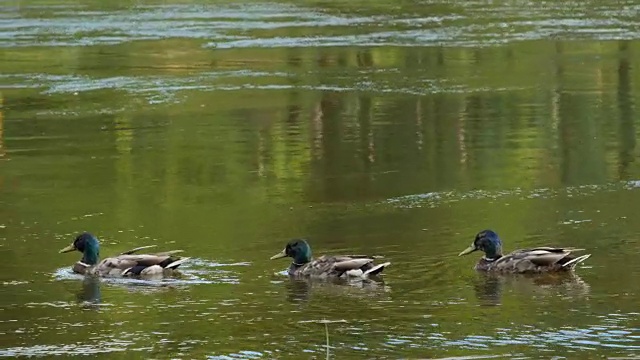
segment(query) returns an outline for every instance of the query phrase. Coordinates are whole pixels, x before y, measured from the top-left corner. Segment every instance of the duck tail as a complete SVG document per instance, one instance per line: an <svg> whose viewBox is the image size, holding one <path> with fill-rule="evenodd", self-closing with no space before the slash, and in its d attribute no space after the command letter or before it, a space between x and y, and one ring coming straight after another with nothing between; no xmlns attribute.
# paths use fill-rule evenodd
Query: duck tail
<svg viewBox="0 0 640 360"><path fill-rule="evenodd" d="M362 277L369 276L374 275L374 276L382 272L385 268L391 264L390 262L387 262L374 266L363 273Z"/></svg>
<svg viewBox="0 0 640 360"><path fill-rule="evenodd" d="M576 265L584 261L590 257L591 255L592 254L587 254L575 258L567 262L562 265L563 268L573 269L577 266Z"/></svg>
<svg viewBox="0 0 640 360"><path fill-rule="evenodd" d="M182 264L192 258L189 257L186 257L172 262L168 264L165 268L170 269L175 269Z"/></svg>

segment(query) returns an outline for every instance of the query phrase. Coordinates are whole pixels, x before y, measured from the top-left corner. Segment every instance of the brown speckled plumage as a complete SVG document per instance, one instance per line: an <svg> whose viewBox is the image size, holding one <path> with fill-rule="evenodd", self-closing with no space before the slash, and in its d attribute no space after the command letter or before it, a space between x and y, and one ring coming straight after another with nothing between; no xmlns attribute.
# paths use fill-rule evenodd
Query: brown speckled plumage
<svg viewBox="0 0 640 360"><path fill-rule="evenodd" d="M501 247L502 243L496 233L490 230L485 230L477 234L473 244L459 255L465 255L477 250L482 250L485 254L475 266L476 270L481 271L503 273L543 273L573 271L576 265L590 257L590 254L579 256L575 256L573 253L584 249L544 247L539 247L528 249L517 250L506 255L502 255Z"/></svg>
<svg viewBox="0 0 640 360"><path fill-rule="evenodd" d="M518 273L539 273L550 272L571 271L575 267L570 264L576 264L576 262L565 265L571 261L577 259L571 252L582 249L570 249L543 247L544 248L521 249L500 257L496 260L490 261L483 257L476 265L475 269L480 271Z"/></svg>
<svg viewBox="0 0 640 360"><path fill-rule="evenodd" d="M323 277L361 276L378 265L374 265L374 259L365 257L335 256L326 255L313 259L307 263L300 265L292 263L288 270L289 275L298 276ZM389 263L386 263L374 274L369 273L368 275L375 275L382 271Z"/></svg>
<svg viewBox="0 0 640 360"><path fill-rule="evenodd" d="M82 233L76 238L72 244L59 251L62 252L68 252L76 250L83 253L83 257L81 261L76 262L72 267L72 271L79 274L106 277L139 276L147 276L152 277L173 275L176 268L189 259L174 256L182 250L177 250L152 254L134 254L137 252L154 246L145 246L136 248L122 253L116 256L105 258L98 262L99 252L98 240L92 235L88 233Z"/></svg>
<svg viewBox="0 0 640 360"><path fill-rule="evenodd" d="M146 254L138 255L120 255L103 259L96 266L87 266L81 262L77 262L73 268L74 272L84 274L105 277L131 276L135 275L146 276L151 276L160 275L169 276L175 271L174 268L166 268L161 265L165 263L173 263L179 260L185 260L176 257L172 258L168 255ZM127 273L123 272L137 266L143 266L139 274Z"/></svg>
<svg viewBox="0 0 640 360"><path fill-rule="evenodd" d="M374 257L359 255L326 255L313 259L311 255L310 245L303 239L295 239L290 241L282 252L270 258L275 259L285 257L292 257L293 261L288 270L288 275L295 276L325 278L350 277L362 277L364 278L380 274L390 263L374 264Z"/></svg>

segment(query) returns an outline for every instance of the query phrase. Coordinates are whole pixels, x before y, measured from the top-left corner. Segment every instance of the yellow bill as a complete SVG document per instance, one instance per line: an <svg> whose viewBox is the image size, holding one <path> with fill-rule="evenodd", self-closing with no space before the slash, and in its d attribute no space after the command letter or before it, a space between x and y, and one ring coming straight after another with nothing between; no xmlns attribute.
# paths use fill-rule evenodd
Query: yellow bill
<svg viewBox="0 0 640 360"><path fill-rule="evenodd" d="M76 250L76 249L73 243L72 244L60 250L59 253L65 253L70 252Z"/></svg>
<svg viewBox="0 0 640 360"><path fill-rule="evenodd" d="M467 255L468 254L473 252L477 250L475 246L472 244L458 255L459 256Z"/></svg>
<svg viewBox="0 0 640 360"><path fill-rule="evenodd" d="M281 258L286 257L287 257L286 250L286 248L279 253L275 255L270 258L272 260Z"/></svg>

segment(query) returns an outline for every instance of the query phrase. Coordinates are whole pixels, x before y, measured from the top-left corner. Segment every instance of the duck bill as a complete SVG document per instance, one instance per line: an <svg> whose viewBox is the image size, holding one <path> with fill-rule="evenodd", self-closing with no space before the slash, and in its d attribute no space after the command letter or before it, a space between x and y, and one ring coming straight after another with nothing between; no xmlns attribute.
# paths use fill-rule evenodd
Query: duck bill
<svg viewBox="0 0 640 360"><path fill-rule="evenodd" d="M477 250L473 245L471 245L459 254L458 256L461 256L466 255L473 252Z"/></svg>
<svg viewBox="0 0 640 360"><path fill-rule="evenodd" d="M73 244L70 245L60 250L59 253L65 253L70 252L75 250L75 248Z"/></svg>
<svg viewBox="0 0 640 360"><path fill-rule="evenodd" d="M287 249L283 249L281 252L271 257L270 260L272 260L287 257L286 250Z"/></svg>

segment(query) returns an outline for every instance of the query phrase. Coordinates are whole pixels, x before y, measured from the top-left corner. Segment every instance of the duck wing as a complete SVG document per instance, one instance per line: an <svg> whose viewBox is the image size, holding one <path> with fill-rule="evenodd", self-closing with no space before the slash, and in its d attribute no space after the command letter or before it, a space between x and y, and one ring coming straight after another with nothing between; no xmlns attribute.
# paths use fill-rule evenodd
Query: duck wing
<svg viewBox="0 0 640 360"><path fill-rule="evenodd" d="M144 265L146 266L159 265L166 261L170 259L170 255L162 255L140 254L138 255L121 255L116 257L117 261L121 263L130 263L132 262L137 265Z"/></svg>
<svg viewBox="0 0 640 360"><path fill-rule="evenodd" d="M546 272L573 269L577 263L584 261L590 256L590 254L577 257L573 256L571 252L580 251L584 249L544 247L536 247L536 248L517 250L500 258L493 263L492 267L501 270L521 272Z"/></svg>
<svg viewBox="0 0 640 360"><path fill-rule="evenodd" d="M129 257L129 255L121 255L121 256L106 258L101 261L96 267L99 270L103 271L108 271L111 269L119 269L123 270L129 267L134 266L137 264L136 260Z"/></svg>
<svg viewBox="0 0 640 360"><path fill-rule="evenodd" d="M162 253L154 254L125 254L103 259L96 267L94 272L103 276L126 275L151 275L160 274L167 269L175 269L190 258L171 257L182 250L175 250Z"/></svg>
<svg viewBox="0 0 640 360"><path fill-rule="evenodd" d="M300 269L299 273L303 275L321 277L339 277L345 275L347 276L362 277L379 274L384 268L390 264L389 262L383 264L375 265L374 258L362 256L353 257L345 255L338 255L332 256L326 255L315 259Z"/></svg>
<svg viewBox="0 0 640 360"><path fill-rule="evenodd" d="M138 247L121 253L117 256L126 255L130 255L134 254L139 251L142 250L152 248L157 246L155 245L147 245L149 246L144 246ZM172 250L164 252L156 253L150 255L161 256L167 256L183 252L183 250Z"/></svg>
<svg viewBox="0 0 640 360"><path fill-rule="evenodd" d="M344 272L349 270L360 269L366 265L372 263L374 259L366 258L346 258L348 259L341 258L343 259L338 259L334 262L333 266L336 270Z"/></svg>

